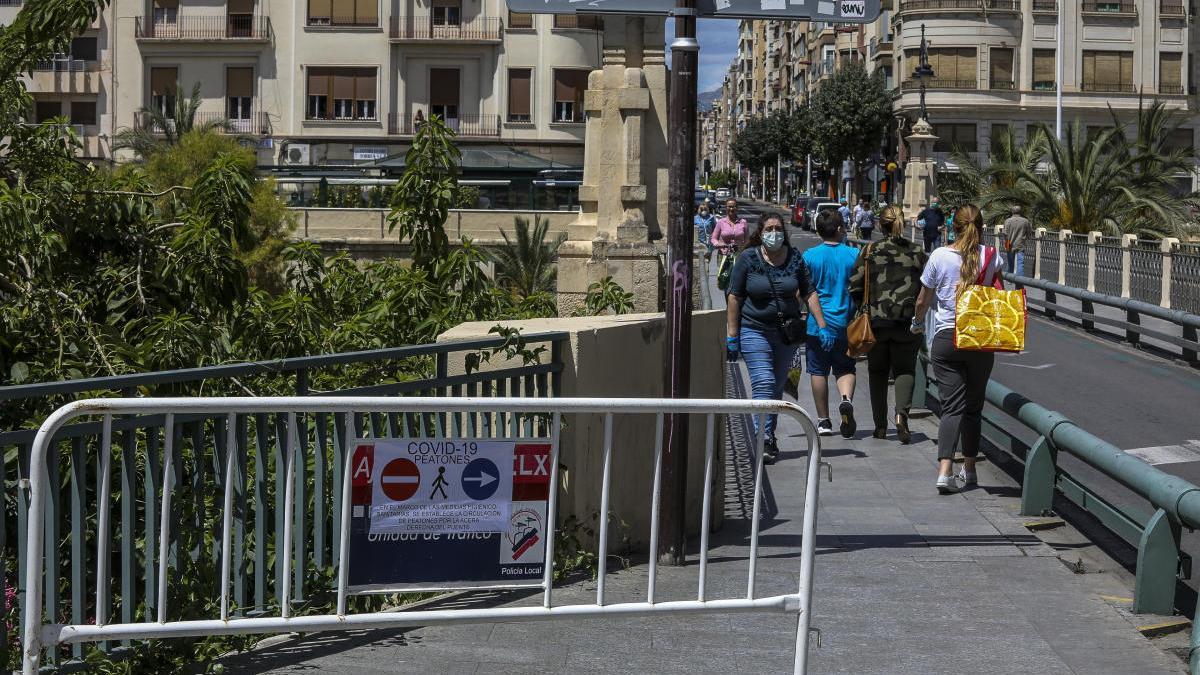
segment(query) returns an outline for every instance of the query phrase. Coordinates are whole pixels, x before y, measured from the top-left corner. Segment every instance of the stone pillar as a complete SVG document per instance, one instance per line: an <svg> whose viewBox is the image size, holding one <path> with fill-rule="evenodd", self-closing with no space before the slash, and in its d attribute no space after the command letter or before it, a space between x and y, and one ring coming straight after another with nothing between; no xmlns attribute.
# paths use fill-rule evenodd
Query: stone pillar
<svg viewBox="0 0 1200 675"><path fill-rule="evenodd" d="M1072 235L1071 230L1059 230L1057 234L1059 239L1058 248L1058 260L1057 283L1062 285L1066 285L1066 263L1068 250L1067 243Z"/></svg>
<svg viewBox="0 0 1200 675"><path fill-rule="evenodd" d="M1102 240L1103 234L1097 231L1090 231L1088 235L1087 279L1087 290L1095 292L1096 288L1095 285L1097 258L1097 247Z"/></svg>
<svg viewBox="0 0 1200 675"><path fill-rule="evenodd" d="M1132 258L1131 249L1137 240L1136 234L1122 234L1121 239L1121 297L1126 298L1131 297L1131 270Z"/></svg>
<svg viewBox="0 0 1200 675"><path fill-rule="evenodd" d="M936 171L933 159L933 146L937 138L928 122L922 119L914 124L911 135L906 137L910 147L910 158L905 167L905 190L903 204L905 211L914 214L928 206L930 196L936 194Z"/></svg>
<svg viewBox="0 0 1200 675"><path fill-rule="evenodd" d="M558 254L558 298L560 314L569 315L584 302L588 286L608 276L634 295L635 312L660 311L662 292L661 247L654 243L662 238L667 219L667 78L664 49L664 19L614 16L605 19L603 68L590 73L584 105L587 116L583 183L580 187L581 214Z"/></svg>
<svg viewBox="0 0 1200 675"><path fill-rule="evenodd" d="M1160 248L1162 255L1162 269L1161 292L1160 306L1169 309L1171 305L1172 269L1172 260L1174 250L1178 248L1180 239L1168 237L1161 240L1160 244Z"/></svg>

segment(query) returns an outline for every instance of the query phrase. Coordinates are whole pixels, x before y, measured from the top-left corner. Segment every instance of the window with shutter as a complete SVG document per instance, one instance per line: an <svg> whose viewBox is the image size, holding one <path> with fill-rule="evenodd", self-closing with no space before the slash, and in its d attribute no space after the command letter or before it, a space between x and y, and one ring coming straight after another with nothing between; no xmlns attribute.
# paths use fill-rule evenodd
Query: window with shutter
<svg viewBox="0 0 1200 675"><path fill-rule="evenodd" d="M977 124L939 124L937 128L938 139L935 143L934 152L975 152L979 149L976 136Z"/></svg>
<svg viewBox="0 0 1200 675"><path fill-rule="evenodd" d="M508 14L508 29L529 29L533 28L533 14L514 12L510 11Z"/></svg>
<svg viewBox="0 0 1200 675"><path fill-rule="evenodd" d="M378 0L307 0L308 4L307 26L378 26Z"/></svg>
<svg viewBox="0 0 1200 675"><path fill-rule="evenodd" d="M70 111L70 120L72 124L90 126L97 124L97 101L86 101L76 100L71 102Z"/></svg>
<svg viewBox="0 0 1200 675"><path fill-rule="evenodd" d="M245 126L241 123L250 121L254 86L253 67L227 67L226 72L227 107L226 118L237 127ZM249 132L248 127L244 132L239 128L243 133Z"/></svg>
<svg viewBox="0 0 1200 675"><path fill-rule="evenodd" d="M528 68L513 68L508 70L508 121L513 122L532 122L531 92L532 70Z"/></svg>
<svg viewBox="0 0 1200 675"><path fill-rule="evenodd" d="M554 69L554 103L552 121L560 123L572 123L585 121L583 109L583 96L587 86L588 70L569 69Z"/></svg>
<svg viewBox="0 0 1200 675"><path fill-rule="evenodd" d="M1182 83L1182 53L1169 53L1165 52L1160 54L1159 61L1159 94L1183 94Z"/></svg>
<svg viewBox="0 0 1200 675"><path fill-rule="evenodd" d="M151 107L156 110L168 115L174 110L178 76L178 69L173 67L165 68L151 68Z"/></svg>
<svg viewBox="0 0 1200 675"><path fill-rule="evenodd" d="M1133 63L1133 53L1112 51L1085 51L1083 53L1083 72L1082 87L1084 91L1115 93L1130 93L1134 91L1132 67Z"/></svg>
<svg viewBox="0 0 1200 675"><path fill-rule="evenodd" d="M1055 89L1055 69L1056 51L1049 49L1034 49L1033 54L1033 60L1032 87L1034 91L1051 91Z"/></svg>
<svg viewBox="0 0 1200 675"><path fill-rule="evenodd" d="M307 67L306 115L309 120L377 120L377 69L373 67L354 68Z"/></svg>
<svg viewBox="0 0 1200 675"><path fill-rule="evenodd" d="M1009 90L1013 89L1013 70L1014 54L1012 49L990 49L990 72L989 85L991 89Z"/></svg>
<svg viewBox="0 0 1200 675"><path fill-rule="evenodd" d="M460 87L460 73L459 69L431 68L429 72L429 91L430 111L431 115L438 115L452 128L457 130L459 122Z"/></svg>
<svg viewBox="0 0 1200 675"><path fill-rule="evenodd" d="M308 0L308 9L307 24L311 26L327 26L332 24L332 0Z"/></svg>

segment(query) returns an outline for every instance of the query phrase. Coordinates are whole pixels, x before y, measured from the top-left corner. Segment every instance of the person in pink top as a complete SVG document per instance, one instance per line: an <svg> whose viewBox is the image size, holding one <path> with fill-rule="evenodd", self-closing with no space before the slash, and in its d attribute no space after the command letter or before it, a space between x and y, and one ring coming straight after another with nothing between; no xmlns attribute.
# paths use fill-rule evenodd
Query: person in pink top
<svg viewBox="0 0 1200 675"><path fill-rule="evenodd" d="M730 198L726 203L726 212L725 216L717 220L710 239L713 247L722 254L728 256L734 255L745 245L748 235L748 226L746 220L738 217L736 200Z"/></svg>

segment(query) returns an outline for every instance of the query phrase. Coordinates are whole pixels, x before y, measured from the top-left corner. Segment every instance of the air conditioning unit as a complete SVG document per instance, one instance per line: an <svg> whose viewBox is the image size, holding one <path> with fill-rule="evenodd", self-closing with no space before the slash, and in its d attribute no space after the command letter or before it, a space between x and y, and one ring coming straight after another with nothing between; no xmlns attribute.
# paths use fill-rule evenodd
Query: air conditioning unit
<svg viewBox="0 0 1200 675"><path fill-rule="evenodd" d="M286 149L284 158L284 164L291 165L310 165L310 144L289 144Z"/></svg>

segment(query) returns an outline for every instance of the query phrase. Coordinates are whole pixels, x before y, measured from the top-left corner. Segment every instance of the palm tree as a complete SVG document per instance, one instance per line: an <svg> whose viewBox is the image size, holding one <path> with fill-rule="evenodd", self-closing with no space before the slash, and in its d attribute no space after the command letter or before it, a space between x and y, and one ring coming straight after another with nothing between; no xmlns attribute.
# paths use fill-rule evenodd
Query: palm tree
<svg viewBox="0 0 1200 675"><path fill-rule="evenodd" d="M1194 170L1195 153L1189 148L1172 147L1172 139L1184 120L1172 114L1161 101L1155 101L1145 107L1140 100L1134 126L1134 137L1127 140L1123 132L1120 137L1120 151L1124 156L1134 159L1130 179L1131 187L1140 192L1161 197L1156 210L1139 209L1129 213L1121 230L1157 238L1178 233L1200 201L1194 191L1180 196L1178 187L1182 179L1189 184ZM1125 127L1110 106L1113 127L1124 131Z"/></svg>
<svg viewBox="0 0 1200 675"><path fill-rule="evenodd" d="M133 128L123 128L116 133L113 145L113 150L130 149L143 159L157 151L178 144L181 137L191 131L205 132L221 130L226 132L231 128L227 119L215 119L197 123L197 113L201 103L200 91L201 83L195 82L190 97L176 97L173 109L169 111L144 107L137 111L142 123ZM182 90L177 84L176 91Z"/></svg>
<svg viewBox="0 0 1200 675"><path fill-rule="evenodd" d="M567 237L566 233L558 233L551 242L546 241L550 221L534 216L532 230L528 218L517 216L514 220L515 238L511 240L507 232L501 231L505 244L488 252L496 267L495 280L521 297L528 297L540 292L551 292L555 289L556 271L553 262L558 250Z"/></svg>
<svg viewBox="0 0 1200 675"><path fill-rule="evenodd" d="M994 129L990 140L986 166L982 165L969 154L956 149L950 157L960 168L959 178L947 189L938 189L949 204L974 203L982 209L986 221L991 222L1000 219L1010 212L1010 207L1017 204L1027 209L1035 200L1035 192L1026 177L1038 174L1040 165L1048 150L1046 135L1040 132L1035 133L1024 143L1019 143L1010 128Z"/></svg>

